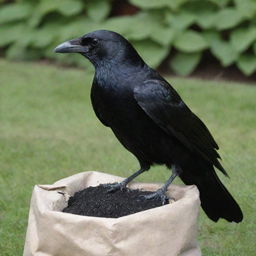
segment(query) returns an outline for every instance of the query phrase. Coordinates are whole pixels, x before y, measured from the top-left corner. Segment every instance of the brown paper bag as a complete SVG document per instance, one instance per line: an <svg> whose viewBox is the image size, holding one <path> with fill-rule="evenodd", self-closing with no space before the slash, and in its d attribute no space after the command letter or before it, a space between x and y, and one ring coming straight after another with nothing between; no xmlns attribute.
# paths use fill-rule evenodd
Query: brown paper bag
<svg viewBox="0 0 256 256"><path fill-rule="evenodd" d="M35 185L33 193L30 208L28 225L24 250L24 256L29 256L33 255L40 256L197 256L201 255L196 239L197 231L197 221L200 203L199 197L199 193L196 186L180 186L174 185L170 186L168 193L176 200L173 203L160 207L118 218L104 218L83 216L60 212L67 206L68 197L81 190L89 186L96 186L102 183L111 183L121 181L121 177L111 175L97 172L83 172L58 181L52 185ZM156 190L160 185L156 184L132 183L130 187L146 190ZM63 191L64 195L59 193Z"/></svg>

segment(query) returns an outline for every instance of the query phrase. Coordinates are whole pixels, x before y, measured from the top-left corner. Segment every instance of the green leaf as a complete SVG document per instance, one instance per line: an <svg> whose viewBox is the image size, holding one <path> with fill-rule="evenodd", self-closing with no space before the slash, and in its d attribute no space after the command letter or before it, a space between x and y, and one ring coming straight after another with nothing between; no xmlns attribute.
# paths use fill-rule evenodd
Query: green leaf
<svg viewBox="0 0 256 256"><path fill-rule="evenodd" d="M168 24L174 29L179 30L183 30L187 28L195 22L196 18L196 16L187 12L181 12L177 14L168 13L167 17L166 19Z"/></svg>
<svg viewBox="0 0 256 256"><path fill-rule="evenodd" d="M236 49L239 53L244 51L248 49L248 48L256 39L256 27L248 27L246 28L239 28L231 32L231 36L230 37L232 46Z"/></svg>
<svg viewBox="0 0 256 256"><path fill-rule="evenodd" d="M102 26L103 29L112 30L116 31L116 32L126 36L129 32L130 31L132 22L133 22L131 16L123 16L119 17L115 17L107 19L106 22L103 23Z"/></svg>
<svg viewBox="0 0 256 256"><path fill-rule="evenodd" d="M33 49L28 49L23 45L18 42L14 44L13 44L7 49L6 54L6 58L12 60L31 60L40 58L42 55L40 51Z"/></svg>
<svg viewBox="0 0 256 256"><path fill-rule="evenodd" d="M157 8L164 7L169 7L175 10L177 10L183 3L189 1L187 0L131 0L128 2L130 2L136 6L137 6L143 9Z"/></svg>
<svg viewBox="0 0 256 256"><path fill-rule="evenodd" d="M202 35L206 40L209 44L210 46L215 42L221 40L220 38L220 34L216 31L211 30L207 30L203 32L202 31Z"/></svg>
<svg viewBox="0 0 256 256"><path fill-rule="evenodd" d="M190 0L172 0L168 2L169 7L174 10L177 11L180 7L180 6L189 1Z"/></svg>
<svg viewBox="0 0 256 256"><path fill-rule="evenodd" d="M29 24L31 27L35 27L39 25L44 16L50 13L55 12L59 12L59 13L64 15L65 16L71 16L77 14L83 10L83 4L78 0L73 0L75 1L69 0L42 0L33 10L32 16L29 20Z"/></svg>
<svg viewBox="0 0 256 256"><path fill-rule="evenodd" d="M238 53L229 42L223 41L220 37L219 33L218 33L214 31L207 31L203 33L204 37L207 41L210 46L211 51L214 56L218 59L220 60L221 64L225 67L226 67L232 64L238 57Z"/></svg>
<svg viewBox="0 0 256 256"><path fill-rule="evenodd" d="M80 13L83 9L83 4L78 0L61 0L61 2L59 2L59 5L57 9L59 12L65 16L71 16ZM55 1L57 0L53 0Z"/></svg>
<svg viewBox="0 0 256 256"><path fill-rule="evenodd" d="M128 23L128 28L125 35L126 35L128 39L135 40L142 40L147 38L151 38L152 39L156 42L163 45L169 45L173 37L173 30L168 28L164 23L163 18L162 19L163 14L162 11L156 10L153 11L149 11L143 12L143 11L135 15L133 15ZM144 25L147 24L146 26Z"/></svg>
<svg viewBox="0 0 256 256"><path fill-rule="evenodd" d="M256 1L254 0L234 0L237 9L244 17L251 18L255 17L256 7Z"/></svg>
<svg viewBox="0 0 256 256"><path fill-rule="evenodd" d="M170 44L174 36L174 30L164 25L162 17L162 12L154 10L156 11L151 11L141 12L135 15L131 16L127 16L109 19L104 23L103 27L112 30L116 31L122 34L131 40L143 40L147 38L151 38L156 42L165 46ZM147 26L144 25L147 24Z"/></svg>
<svg viewBox="0 0 256 256"><path fill-rule="evenodd" d="M207 48L208 46L207 42L206 41L201 35L200 33L190 30L189 30L182 33L180 33L174 41L174 46L181 51L188 52L195 52L203 50Z"/></svg>
<svg viewBox="0 0 256 256"><path fill-rule="evenodd" d="M44 1L40 1L38 5L34 8L33 12L28 22L28 23L30 27L34 27L38 26L45 15L55 11L57 11L58 8L60 3L59 4L59 0L53 0L55 1L47 0L42 0Z"/></svg>
<svg viewBox="0 0 256 256"><path fill-rule="evenodd" d="M61 24L59 24L59 26L56 24L51 24L53 23L49 24L48 24L34 31L33 32L32 37L30 41L30 45L31 45L38 48L44 48L51 44L51 43L55 41L58 36L58 34L56 34L56 30L57 32L60 25L61 27Z"/></svg>
<svg viewBox="0 0 256 256"><path fill-rule="evenodd" d="M178 52L171 60L170 65L172 69L175 73L179 75L184 76L188 75L194 71L200 61L201 57L201 52L190 53L186 53Z"/></svg>
<svg viewBox="0 0 256 256"><path fill-rule="evenodd" d="M31 4L27 2L21 2L23 3L18 3L10 4L3 6L1 6L0 13L0 22L1 24L13 21L20 20L27 18L31 13L33 8Z"/></svg>
<svg viewBox="0 0 256 256"><path fill-rule="evenodd" d="M249 76L253 74L256 70L256 56L252 54L247 54L240 56L240 57L237 62L237 65L242 72L246 75Z"/></svg>
<svg viewBox="0 0 256 256"><path fill-rule="evenodd" d="M216 4L221 7L223 7L227 5L230 1L231 0L209 0L212 2Z"/></svg>
<svg viewBox="0 0 256 256"><path fill-rule="evenodd" d="M17 43L16 43L14 44L13 44L7 49L6 54L6 58L12 60L25 60L26 58L26 48L24 46Z"/></svg>
<svg viewBox="0 0 256 256"><path fill-rule="evenodd" d="M182 6L182 11L185 12L198 16L199 15L204 15L207 13L211 13L216 12L219 8L216 4L208 0L192 0L188 1Z"/></svg>
<svg viewBox="0 0 256 256"><path fill-rule="evenodd" d="M213 28L216 22L216 14L214 13L208 13L204 15L197 16L196 21L199 26L204 29L208 29Z"/></svg>
<svg viewBox="0 0 256 256"><path fill-rule="evenodd" d="M130 21L128 26L129 26L127 35L128 39L130 39L141 40L146 38L149 37L153 28L154 27L158 26L159 22L156 16L153 15L148 12L141 12L133 16Z"/></svg>
<svg viewBox="0 0 256 256"><path fill-rule="evenodd" d="M194 16L194 20L200 27L204 28L208 28L213 27L214 24L216 19L216 12L217 12L219 8L217 4L212 1L206 0L203 1L199 0L193 0L195 1L190 1L185 4L182 7L183 12L187 13Z"/></svg>
<svg viewBox="0 0 256 256"><path fill-rule="evenodd" d="M0 31L1 30L0 42L0 46L5 46L15 41L20 39L20 38L24 37L24 32L27 29L25 24L20 23L18 24L9 24L1 25Z"/></svg>
<svg viewBox="0 0 256 256"><path fill-rule="evenodd" d="M142 40L140 41L135 41L134 40L133 45L145 61L148 64L153 67L157 67L167 55L169 52L169 47L165 47L165 48L158 44L150 40Z"/></svg>
<svg viewBox="0 0 256 256"><path fill-rule="evenodd" d="M165 7L163 6L168 6L169 0L149 0L151 1L145 0L131 0L128 2L130 2L134 5L140 7L144 9L154 8Z"/></svg>
<svg viewBox="0 0 256 256"><path fill-rule="evenodd" d="M56 26L59 27L59 40L61 41L74 38L75 37L77 37L95 30L104 29L111 29L110 27L106 27L106 24L108 23L104 23L105 27L101 23L97 23L93 21L87 16L82 16L84 17L79 17L74 20L74 21L69 23L64 26L62 24L56 23ZM49 27L51 23L49 23Z"/></svg>
<svg viewBox="0 0 256 256"><path fill-rule="evenodd" d="M232 7L224 9L223 9L218 12L216 16L216 20L215 24L216 28L221 30L225 29L229 29L234 27L239 24L242 20L242 16L239 11L234 8L230 8Z"/></svg>
<svg viewBox="0 0 256 256"><path fill-rule="evenodd" d="M175 32L172 28L166 27L160 27L159 25L158 29L155 30L151 32L150 38L154 41L162 45L166 46L170 46L175 36Z"/></svg>
<svg viewBox="0 0 256 256"><path fill-rule="evenodd" d="M43 0L42 2L41 0L36 9L38 9L37 15L43 16L44 15L54 11L57 11L60 6L60 0L53 0L55 1L47 0Z"/></svg>
<svg viewBox="0 0 256 256"><path fill-rule="evenodd" d="M105 1L99 0L92 0L94 1L89 1L87 4L87 13L90 18L95 21L101 21L105 19L108 15L110 11L111 7L109 2L104 0Z"/></svg>

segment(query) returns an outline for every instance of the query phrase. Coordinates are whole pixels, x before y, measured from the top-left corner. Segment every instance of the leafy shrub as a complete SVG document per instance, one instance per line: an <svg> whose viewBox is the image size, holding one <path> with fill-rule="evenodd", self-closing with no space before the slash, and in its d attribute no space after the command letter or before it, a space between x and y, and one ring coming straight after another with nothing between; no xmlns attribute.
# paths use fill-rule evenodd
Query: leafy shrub
<svg viewBox="0 0 256 256"><path fill-rule="evenodd" d="M80 65L84 65L84 61L71 55L57 55L52 52L53 48L59 43L63 41L97 29L109 29L119 32L129 39L147 62L155 68L167 59L170 68L179 75L188 75L196 68L208 50L225 68L234 64L246 75L252 75L256 70L256 0L129 0L129 4L125 1L97 0L18 0L6 3L0 0L0 45L6 57L12 59L36 59L43 58L56 59L62 62ZM121 4L132 12L122 16L114 13L113 9L116 4ZM167 58L172 51L171 58Z"/></svg>

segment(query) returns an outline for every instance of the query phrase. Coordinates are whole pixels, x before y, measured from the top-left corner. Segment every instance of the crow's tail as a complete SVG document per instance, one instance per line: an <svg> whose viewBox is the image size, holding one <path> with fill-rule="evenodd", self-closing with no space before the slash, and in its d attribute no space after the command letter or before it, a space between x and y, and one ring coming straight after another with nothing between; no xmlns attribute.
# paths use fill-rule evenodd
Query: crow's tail
<svg viewBox="0 0 256 256"><path fill-rule="evenodd" d="M243 218L243 214L238 204L231 195L221 182L212 166L208 166L206 170L200 172L200 175L198 175L198 169L196 177L191 171L182 170L184 171L180 176L184 183L188 185L195 184L199 188L200 194L201 205L203 209L209 218L214 221L217 222L219 218L223 218L230 222L241 222Z"/></svg>

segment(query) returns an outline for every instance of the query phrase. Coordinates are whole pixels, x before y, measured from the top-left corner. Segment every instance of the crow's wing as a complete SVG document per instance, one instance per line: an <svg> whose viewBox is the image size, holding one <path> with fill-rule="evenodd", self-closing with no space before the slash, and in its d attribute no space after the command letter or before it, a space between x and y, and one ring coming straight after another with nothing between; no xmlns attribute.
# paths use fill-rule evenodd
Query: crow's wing
<svg viewBox="0 0 256 256"><path fill-rule="evenodd" d="M134 87L134 97L139 105L154 122L166 132L166 133L176 137L180 142L190 150L197 153L202 157L213 164L227 176L227 173L218 161L219 155L215 150L219 148L217 144L207 128L204 124L186 105L175 90L165 81L153 80L147 80L142 85Z"/></svg>

